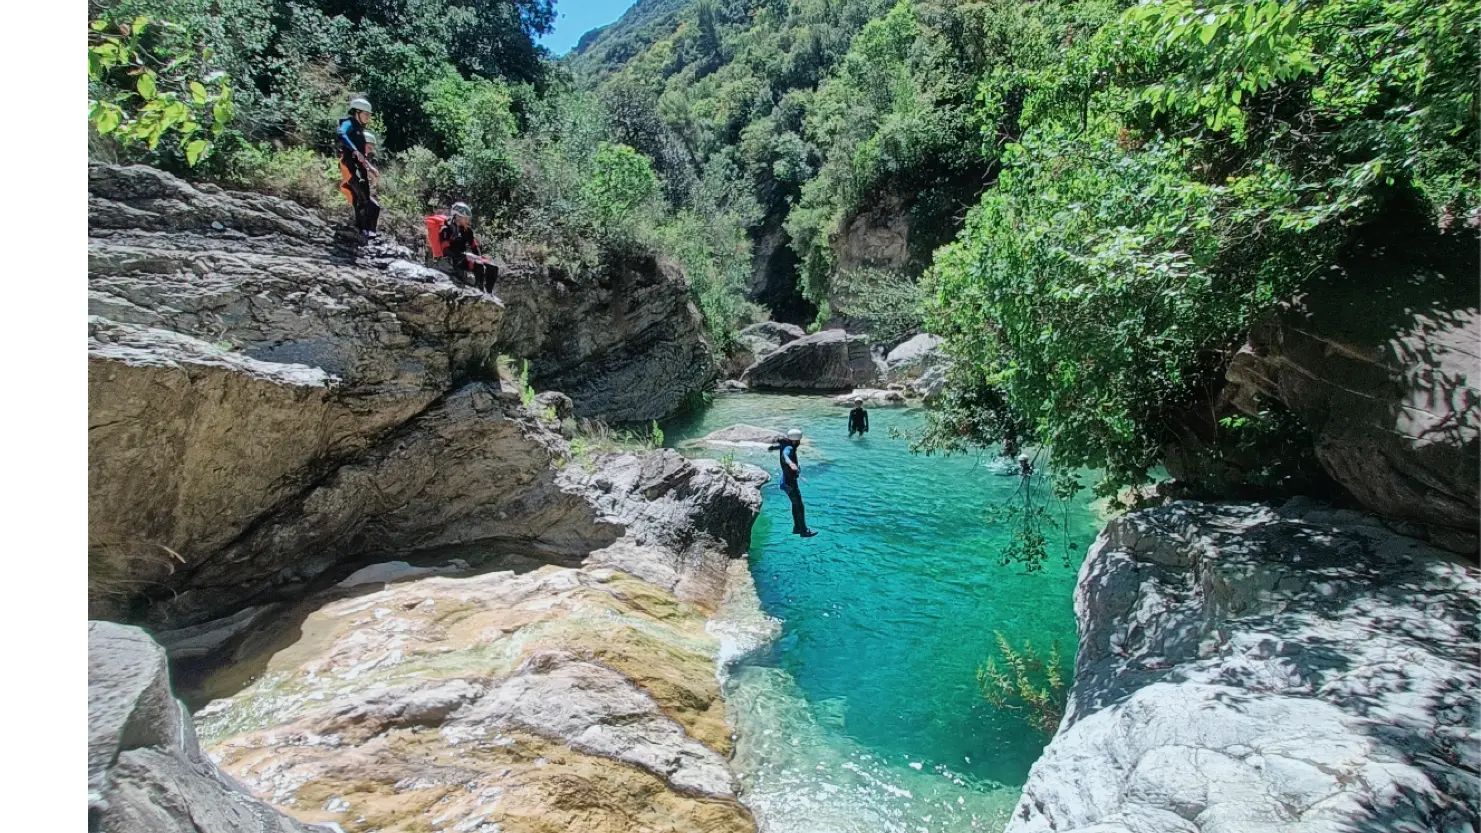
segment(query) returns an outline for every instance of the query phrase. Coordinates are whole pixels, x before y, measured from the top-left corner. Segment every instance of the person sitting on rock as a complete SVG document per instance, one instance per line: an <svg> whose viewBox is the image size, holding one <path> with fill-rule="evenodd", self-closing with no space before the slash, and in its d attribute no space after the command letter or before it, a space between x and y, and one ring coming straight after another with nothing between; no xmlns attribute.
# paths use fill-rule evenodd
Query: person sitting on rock
<svg viewBox="0 0 1481 833"><path fill-rule="evenodd" d="M861 437L869 431L868 413L863 406L863 398L854 398L854 407L849 414L848 433L851 439L856 433Z"/></svg>
<svg viewBox="0 0 1481 833"><path fill-rule="evenodd" d="M448 260L460 282L468 283L467 275L472 274L472 285L492 295L498 275L498 267L483 255L471 227L472 221L471 208L467 203L457 202L451 208L451 221L442 227L440 234L444 255Z"/></svg>
<svg viewBox="0 0 1481 833"><path fill-rule="evenodd" d="M376 238L380 209L371 192L371 180L379 177L379 172L368 159L365 125L370 119L372 108L370 102L361 96L350 100L348 116L341 120L337 132L337 145L339 149L342 180L340 189L351 203L354 210L356 228L364 239Z"/></svg>
<svg viewBox="0 0 1481 833"><path fill-rule="evenodd" d="M793 533L806 538L814 537L817 533L807 527L805 519L805 509L800 491L800 465L796 454L803 436L801 429L790 429L785 438L779 438L769 449L778 450L782 476L781 488L789 497L794 525Z"/></svg>

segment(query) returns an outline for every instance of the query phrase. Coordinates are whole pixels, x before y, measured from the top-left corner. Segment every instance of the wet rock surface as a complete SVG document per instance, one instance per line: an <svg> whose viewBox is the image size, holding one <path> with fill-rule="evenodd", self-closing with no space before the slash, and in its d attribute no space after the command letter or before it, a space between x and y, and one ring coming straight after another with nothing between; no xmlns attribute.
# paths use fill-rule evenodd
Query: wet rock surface
<svg viewBox="0 0 1481 833"><path fill-rule="evenodd" d="M1478 755L1478 570L1415 540L1395 535L1371 517L1294 500L1279 510L1252 504L1178 503L1117 518L1103 532L1082 568L1075 597L1081 644L1067 715L1027 784L1008 832L1140 833L1210 831L1330 833L1473 830L1481 789Z"/></svg>

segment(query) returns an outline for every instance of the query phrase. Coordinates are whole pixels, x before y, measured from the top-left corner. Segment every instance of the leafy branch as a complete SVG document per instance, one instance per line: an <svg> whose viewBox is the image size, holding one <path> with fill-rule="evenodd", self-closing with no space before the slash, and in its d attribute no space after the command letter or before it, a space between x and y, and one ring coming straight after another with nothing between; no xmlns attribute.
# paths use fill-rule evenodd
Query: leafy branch
<svg viewBox="0 0 1481 833"><path fill-rule="evenodd" d="M235 114L230 84L222 73L209 74L202 80L193 79L199 61L192 48L179 46L181 28L173 23L139 17L128 23L111 24L106 18L90 21L88 41L89 122L99 135L115 137L120 143L144 145L153 152L167 134L175 133L189 165L194 166L211 153L212 147L225 133ZM160 37L145 38L157 31ZM214 92L206 83L215 84Z"/></svg>

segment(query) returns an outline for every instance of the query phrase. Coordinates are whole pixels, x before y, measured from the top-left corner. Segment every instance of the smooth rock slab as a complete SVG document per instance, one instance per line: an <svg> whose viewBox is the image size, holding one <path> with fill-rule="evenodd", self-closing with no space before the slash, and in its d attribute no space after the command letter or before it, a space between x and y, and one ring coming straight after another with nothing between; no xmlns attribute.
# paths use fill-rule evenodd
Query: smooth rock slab
<svg viewBox="0 0 1481 833"><path fill-rule="evenodd" d="M560 830L623 833L644 828L659 833L752 833L755 824L740 803L725 757L732 745L715 672L718 641L706 632L705 611L609 566L589 565L580 569L545 567L521 575L505 571L460 578L423 578L364 595L325 599L300 626L298 640L267 658L252 686L201 711L201 732L224 767L260 795L305 822L334 822L347 831L499 830L508 833Z"/></svg>
<svg viewBox="0 0 1481 833"><path fill-rule="evenodd" d="M850 393L834 397L832 401L834 405L852 408L857 399L862 399L865 407L903 407L909 404L902 392L894 390L872 389L857 389Z"/></svg>
<svg viewBox="0 0 1481 833"><path fill-rule="evenodd" d="M1259 505L1178 503L1113 520L1087 556L1075 594L1081 645L1069 707L1058 733L1032 771L1007 833L1378 833L1384 831L1474 831L1481 786L1478 776L1478 579L1477 570L1416 541L1392 534L1369 517L1294 501L1279 512Z"/></svg>
<svg viewBox="0 0 1481 833"><path fill-rule="evenodd" d="M865 339L839 330L826 330L788 343L761 358L744 372L740 380L756 390L825 391L850 390L875 382L879 376L879 371Z"/></svg>

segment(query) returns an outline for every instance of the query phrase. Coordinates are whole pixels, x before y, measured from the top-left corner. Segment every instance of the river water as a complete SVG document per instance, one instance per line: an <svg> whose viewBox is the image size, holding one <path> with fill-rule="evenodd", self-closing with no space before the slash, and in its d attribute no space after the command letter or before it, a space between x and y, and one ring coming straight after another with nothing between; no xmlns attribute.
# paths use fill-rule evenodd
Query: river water
<svg viewBox="0 0 1481 833"><path fill-rule="evenodd" d="M801 453L809 525L821 534L809 540L792 535L789 502L777 487L776 452L736 451L733 459L762 466L772 474L753 533L749 565L755 596L744 591L713 622L732 659L721 672L738 740L734 764L742 779L743 797L766 833L948 833L1001 829L1046 738L1015 713L994 708L981 696L976 671L993 652L996 632L1044 648L1058 640L1068 681L1075 645L1072 594L1075 572L1098 526L1086 503L1061 504L1043 494L1064 531L1047 529L1052 558L1039 573L1000 563L999 553L1010 537L1006 526L988 517L989 508L1021 498L1019 477L996 474L1003 461L990 456L928 457L910 452L907 440L888 436L891 428L918 433L925 419L917 409L871 409L871 433L861 440L846 437L847 410L821 398L748 394L720 396L703 414L666 425L666 442L672 446L739 422L783 431L800 426L809 438ZM694 451L719 458L724 451Z"/></svg>

